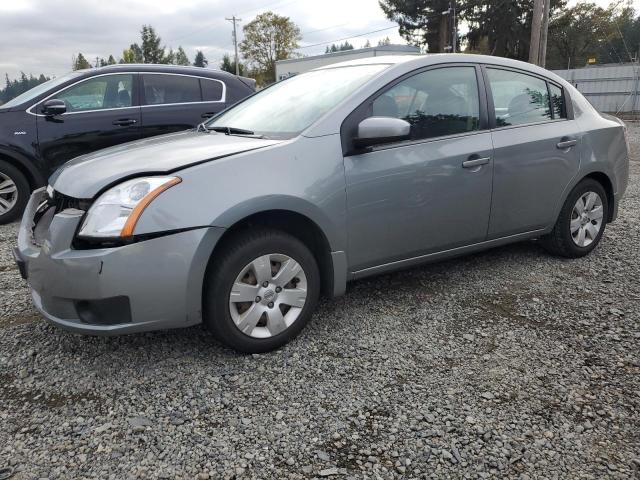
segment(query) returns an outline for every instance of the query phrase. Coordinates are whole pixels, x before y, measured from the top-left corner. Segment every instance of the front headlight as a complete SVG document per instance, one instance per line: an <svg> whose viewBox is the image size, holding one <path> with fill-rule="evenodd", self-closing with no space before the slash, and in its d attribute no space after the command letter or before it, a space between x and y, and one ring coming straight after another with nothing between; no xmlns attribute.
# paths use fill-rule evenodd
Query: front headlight
<svg viewBox="0 0 640 480"><path fill-rule="evenodd" d="M145 208L161 193L171 187L181 182L180 177L166 176L157 176L132 179L109 189L100 196L88 210L78 235L82 237L95 238L112 238L116 237L127 238L132 236L137 222Z"/></svg>

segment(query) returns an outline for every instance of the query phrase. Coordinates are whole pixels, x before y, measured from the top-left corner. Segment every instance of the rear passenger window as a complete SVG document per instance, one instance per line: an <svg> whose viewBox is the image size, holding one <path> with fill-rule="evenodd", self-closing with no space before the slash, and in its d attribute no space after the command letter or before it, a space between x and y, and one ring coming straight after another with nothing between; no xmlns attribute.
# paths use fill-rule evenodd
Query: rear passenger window
<svg viewBox="0 0 640 480"><path fill-rule="evenodd" d="M179 75L172 75L144 74L143 79L145 102L146 105L154 105L183 103L198 102L202 101L200 89L199 78Z"/></svg>
<svg viewBox="0 0 640 480"><path fill-rule="evenodd" d="M549 83L549 89L551 97L551 102L553 113L554 119L567 119L566 109L563 92L563 90L555 85Z"/></svg>
<svg viewBox="0 0 640 480"><path fill-rule="evenodd" d="M404 119L411 124L411 139L416 140L471 132L479 129L479 100L477 79L474 66L466 67L449 67L431 70L417 74L398 83L374 100L372 107L372 115Z"/></svg>
<svg viewBox="0 0 640 480"><path fill-rule="evenodd" d="M206 101L221 101L223 96L223 85L220 81L212 80L200 79L200 84L201 84L203 100Z"/></svg>
<svg viewBox="0 0 640 480"><path fill-rule="evenodd" d="M500 127L542 122L552 119L547 83L539 78L511 71L487 68L495 109L496 125Z"/></svg>

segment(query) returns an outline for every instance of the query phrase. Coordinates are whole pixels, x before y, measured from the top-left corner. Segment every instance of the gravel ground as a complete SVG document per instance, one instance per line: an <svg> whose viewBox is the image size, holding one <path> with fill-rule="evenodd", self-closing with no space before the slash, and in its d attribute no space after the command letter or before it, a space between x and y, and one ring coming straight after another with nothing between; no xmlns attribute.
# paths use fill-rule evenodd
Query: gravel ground
<svg viewBox="0 0 640 480"><path fill-rule="evenodd" d="M490 477L539 478L640 478L640 125L631 125L634 153L631 182L617 222L609 227L602 245L588 258L572 261L549 257L534 241L430 266L354 283L344 298L323 301L311 324L298 339L277 353L243 357L219 346L199 328L110 338L90 338L65 333L47 325L31 307L26 288L13 265L10 253L18 225L0 226L0 464L15 468L13 479L50 478L346 478L467 478Z"/></svg>

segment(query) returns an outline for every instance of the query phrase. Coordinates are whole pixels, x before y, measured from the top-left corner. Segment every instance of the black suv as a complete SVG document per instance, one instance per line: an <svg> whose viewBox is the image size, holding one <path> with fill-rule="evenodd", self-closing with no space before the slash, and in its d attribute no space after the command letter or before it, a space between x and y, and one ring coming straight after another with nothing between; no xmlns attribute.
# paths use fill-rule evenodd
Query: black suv
<svg viewBox="0 0 640 480"><path fill-rule="evenodd" d="M124 64L73 72L42 84L0 106L0 224L14 220L22 212L32 190L44 185L50 174L63 163L77 156L118 144L143 138L192 128L255 91L255 81L221 71L192 67Z"/></svg>

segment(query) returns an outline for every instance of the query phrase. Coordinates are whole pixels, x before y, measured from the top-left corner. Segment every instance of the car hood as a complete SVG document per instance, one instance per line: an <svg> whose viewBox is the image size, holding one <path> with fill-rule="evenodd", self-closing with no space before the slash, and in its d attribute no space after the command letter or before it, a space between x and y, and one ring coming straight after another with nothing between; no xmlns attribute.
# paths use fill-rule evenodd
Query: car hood
<svg viewBox="0 0 640 480"><path fill-rule="evenodd" d="M229 135L213 132L186 131L137 141L116 146L78 157L66 163L51 176L48 183L57 191L65 195L76 198L92 198L106 187L124 179L144 174L167 174L196 164L214 160L236 154L274 145L282 141Z"/></svg>

